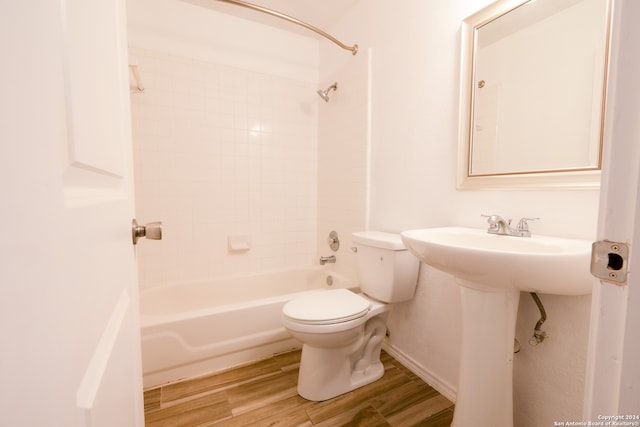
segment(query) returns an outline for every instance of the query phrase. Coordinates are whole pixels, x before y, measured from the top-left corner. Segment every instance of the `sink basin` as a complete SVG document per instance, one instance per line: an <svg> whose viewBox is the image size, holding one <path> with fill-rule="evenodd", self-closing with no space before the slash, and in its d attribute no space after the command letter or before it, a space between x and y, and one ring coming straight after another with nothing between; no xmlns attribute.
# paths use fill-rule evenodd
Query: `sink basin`
<svg viewBox="0 0 640 427"><path fill-rule="evenodd" d="M570 239L542 236L518 237L490 234L485 230L459 227L444 227L403 231L402 240L411 253L430 266L455 276L460 285L486 291L512 290L562 295L578 295L590 293L592 284L590 270L591 242L586 240Z"/></svg>

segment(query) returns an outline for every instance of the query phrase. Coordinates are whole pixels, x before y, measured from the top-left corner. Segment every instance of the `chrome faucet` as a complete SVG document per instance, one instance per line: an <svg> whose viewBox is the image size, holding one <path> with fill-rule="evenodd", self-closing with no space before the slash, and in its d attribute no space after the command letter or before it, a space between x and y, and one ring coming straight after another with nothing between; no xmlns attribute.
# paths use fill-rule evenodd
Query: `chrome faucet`
<svg viewBox="0 0 640 427"><path fill-rule="evenodd" d="M333 255L329 256L321 256L320 259L320 265L324 265L327 263L335 263L336 261L336 257Z"/></svg>
<svg viewBox="0 0 640 427"><path fill-rule="evenodd" d="M531 237L531 233L528 225L528 221L533 220L537 220L540 218L521 218L518 223L515 229L510 226L511 222L511 219L505 219L496 214L492 215L481 215L484 217L488 218L487 221L489 225L487 232L491 234L505 235L521 237Z"/></svg>

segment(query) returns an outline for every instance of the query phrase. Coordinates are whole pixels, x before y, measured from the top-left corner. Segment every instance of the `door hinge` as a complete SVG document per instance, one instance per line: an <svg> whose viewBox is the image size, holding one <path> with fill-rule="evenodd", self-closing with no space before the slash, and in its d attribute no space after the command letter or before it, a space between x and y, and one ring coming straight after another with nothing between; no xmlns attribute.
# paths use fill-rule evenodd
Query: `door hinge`
<svg viewBox="0 0 640 427"><path fill-rule="evenodd" d="M629 248L628 244L603 240L592 243L592 250L590 270L592 275L602 280L618 284L624 284L627 280L627 268L628 264Z"/></svg>

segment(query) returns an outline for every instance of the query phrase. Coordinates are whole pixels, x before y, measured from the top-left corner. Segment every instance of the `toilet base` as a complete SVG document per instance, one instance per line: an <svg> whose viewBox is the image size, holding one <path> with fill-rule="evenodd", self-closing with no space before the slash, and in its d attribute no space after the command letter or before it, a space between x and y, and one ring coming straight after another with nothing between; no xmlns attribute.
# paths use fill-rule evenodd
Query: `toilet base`
<svg viewBox="0 0 640 427"><path fill-rule="evenodd" d="M384 367L381 362L375 363L363 371L350 372L350 365L347 358L337 369L333 368L327 369L319 369L317 365L306 365L313 367L305 371L301 361L301 366L297 389L299 395L308 400L315 401L324 401L356 389L371 383L381 378L384 374ZM322 357L323 351L315 352L314 350L312 358L307 358L307 360L313 359L317 356ZM323 384L319 388L318 384ZM325 358L324 363L328 362Z"/></svg>
<svg viewBox="0 0 640 427"><path fill-rule="evenodd" d="M341 348L320 348L304 343L302 351L297 390L300 396L311 401L323 401L351 391L380 379L384 374L384 367L380 360L380 354L382 343L386 330L385 322L379 318L372 318L366 325L363 335L353 343Z"/></svg>
<svg viewBox="0 0 640 427"><path fill-rule="evenodd" d="M352 373L351 378L352 390L374 382L379 379L384 375L384 365L379 361L370 366L366 369L362 371L357 371Z"/></svg>

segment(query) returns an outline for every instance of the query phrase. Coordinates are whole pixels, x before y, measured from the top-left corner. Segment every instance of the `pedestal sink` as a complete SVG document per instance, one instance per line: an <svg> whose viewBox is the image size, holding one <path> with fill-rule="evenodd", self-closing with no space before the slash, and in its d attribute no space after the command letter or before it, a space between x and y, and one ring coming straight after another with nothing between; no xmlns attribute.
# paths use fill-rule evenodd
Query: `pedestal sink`
<svg viewBox="0 0 640 427"><path fill-rule="evenodd" d="M513 346L520 291L565 295L580 295L590 293L592 284L590 269L591 242L586 240L568 239L543 236L519 237L489 234L484 230L459 227L445 227L405 231L401 233L402 240L411 253L430 266L453 275L461 290L462 316L462 342L458 390L452 427L482 426L493 427L513 427L513 384L512 380Z"/></svg>

